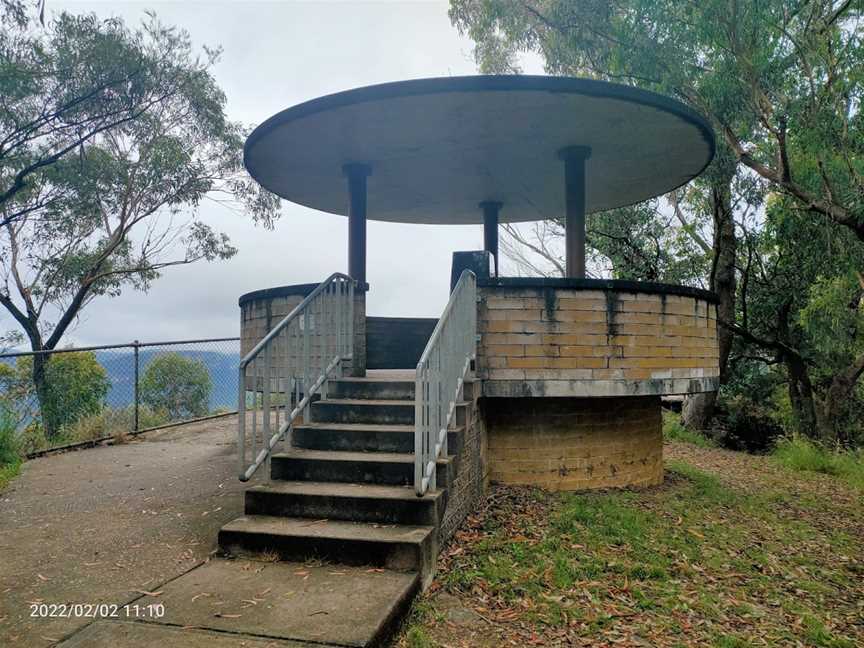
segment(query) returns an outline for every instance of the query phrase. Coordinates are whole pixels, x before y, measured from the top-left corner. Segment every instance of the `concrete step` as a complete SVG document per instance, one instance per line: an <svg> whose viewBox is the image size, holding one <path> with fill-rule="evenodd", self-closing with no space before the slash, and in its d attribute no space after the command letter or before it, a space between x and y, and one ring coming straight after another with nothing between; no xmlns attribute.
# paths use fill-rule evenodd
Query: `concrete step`
<svg viewBox="0 0 864 648"><path fill-rule="evenodd" d="M406 380L389 380L362 378L351 378L347 377L328 381L328 397L340 399L389 400L414 400L414 392L415 382Z"/></svg>
<svg viewBox="0 0 864 648"><path fill-rule="evenodd" d="M413 485L414 471L414 454L399 453L323 451L293 448L285 453L273 454L271 460L271 478L275 480L357 483L389 485ZM454 456L438 459L436 476L438 488L447 488L455 471Z"/></svg>
<svg viewBox="0 0 864 648"><path fill-rule="evenodd" d="M406 612L420 585L418 573L327 564L316 565L300 562L257 562L215 559L160 586L159 602L164 604L164 615L150 623L121 619L96 619L58 644L64 648L377 648L390 645L388 640Z"/></svg>
<svg viewBox="0 0 864 648"><path fill-rule="evenodd" d="M240 517L222 527L219 533L219 545L222 550L234 555L259 558L262 553L275 553L281 560L302 560L316 558L351 565L369 565L397 570L416 571L426 580L433 571L437 551L436 528L430 525L379 525L370 523L254 515Z"/></svg>
<svg viewBox="0 0 864 648"><path fill-rule="evenodd" d="M292 443L295 447L307 449L370 452L378 451L383 452L409 453L414 451L414 425L381 425L334 423L311 423L295 427L293 431ZM449 448L455 449L460 447L463 429L457 428L449 432L448 437Z"/></svg>
<svg viewBox="0 0 864 648"><path fill-rule="evenodd" d="M438 489L419 498L411 486L383 486L379 485L323 482L274 481L270 483L250 487L245 493L245 514L250 515L261 515L369 522L384 524L436 525L443 515L446 498L445 491Z"/></svg>
<svg viewBox="0 0 864 648"><path fill-rule="evenodd" d="M317 423L351 423L397 425L414 425L414 402L409 400L378 400L356 399L340 399L328 398L313 403L311 407L311 421Z"/></svg>

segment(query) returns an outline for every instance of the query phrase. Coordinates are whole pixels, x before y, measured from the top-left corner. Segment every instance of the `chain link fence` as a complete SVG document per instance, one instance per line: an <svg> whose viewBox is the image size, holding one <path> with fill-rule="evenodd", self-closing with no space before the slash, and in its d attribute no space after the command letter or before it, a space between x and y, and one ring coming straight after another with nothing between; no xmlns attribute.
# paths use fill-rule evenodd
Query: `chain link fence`
<svg viewBox="0 0 864 648"><path fill-rule="evenodd" d="M14 427L21 452L31 455L53 448L119 437L147 429L237 411L240 338L209 339L111 345L61 349L45 352L0 353L0 425Z"/></svg>

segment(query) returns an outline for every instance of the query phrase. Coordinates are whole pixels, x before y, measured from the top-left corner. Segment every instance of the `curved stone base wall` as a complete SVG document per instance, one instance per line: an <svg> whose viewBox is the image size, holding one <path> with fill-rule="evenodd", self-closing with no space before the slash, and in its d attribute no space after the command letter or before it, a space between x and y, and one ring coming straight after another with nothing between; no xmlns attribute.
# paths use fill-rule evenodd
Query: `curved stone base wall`
<svg viewBox="0 0 864 648"><path fill-rule="evenodd" d="M493 397L620 397L696 393L716 390L720 381L715 294L693 288L638 282L584 279L504 279L479 284L478 327L481 337L478 347L477 374L483 382L483 395Z"/></svg>
<svg viewBox="0 0 864 648"><path fill-rule="evenodd" d="M481 398L488 438L488 459L489 477L492 482L538 486L551 490L579 490L615 487L656 485L663 482L661 399L656 396L611 398L563 398L559 397Z"/></svg>
<svg viewBox="0 0 864 648"><path fill-rule="evenodd" d="M247 354L283 319L288 315L310 294L317 288L319 284L298 284L259 290L242 295L238 300L241 311L241 358ZM365 297L366 286L362 289L354 289L354 337L353 360L346 362L344 366L347 375L358 376L365 376L366 364L366 330ZM284 391L285 361L288 356L288 350L278 344L276 355L271 359L272 375L272 390ZM247 389L252 391L261 389L261 378L247 374ZM301 352L298 348L291 360L292 366L296 366L300 361L296 354ZM314 358L317 352L317 344L313 341L310 352ZM312 315L312 326L314 329L314 315Z"/></svg>

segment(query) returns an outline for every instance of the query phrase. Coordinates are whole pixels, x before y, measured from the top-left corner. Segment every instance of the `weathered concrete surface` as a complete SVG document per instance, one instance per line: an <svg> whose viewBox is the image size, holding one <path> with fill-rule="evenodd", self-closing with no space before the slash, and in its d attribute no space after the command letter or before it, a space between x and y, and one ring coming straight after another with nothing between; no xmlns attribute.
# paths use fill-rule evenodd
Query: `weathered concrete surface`
<svg viewBox="0 0 864 648"><path fill-rule="evenodd" d="M297 563L272 563L253 561L219 559L211 562L163 586L158 601L164 605L166 613L157 623L186 627L192 626L225 632L344 646L373 646L391 629L387 626L406 609L419 585L418 574L339 565L310 566Z"/></svg>
<svg viewBox="0 0 864 648"><path fill-rule="evenodd" d="M195 566L214 549L219 527L242 513L242 492L245 486L236 479L235 417L228 417L147 434L125 445L98 448L45 457L25 463L22 474L0 496L0 646L46 646L88 623L91 619L31 618L29 602L60 603L124 603L142 595L136 590L149 590Z"/></svg>
<svg viewBox="0 0 864 648"><path fill-rule="evenodd" d="M220 633L194 629L184 629L167 626L159 626L138 622L100 620L85 628L60 644L64 648L162 648L171 647L198 648L313 648L312 644ZM321 644L314 644L314 648L330 648Z"/></svg>

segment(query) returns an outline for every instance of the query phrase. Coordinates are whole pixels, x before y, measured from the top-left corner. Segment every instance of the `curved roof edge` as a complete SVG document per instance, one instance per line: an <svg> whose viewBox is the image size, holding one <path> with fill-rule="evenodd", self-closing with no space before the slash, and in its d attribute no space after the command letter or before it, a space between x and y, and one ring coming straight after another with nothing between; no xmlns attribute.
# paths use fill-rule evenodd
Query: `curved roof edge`
<svg viewBox="0 0 864 648"><path fill-rule="evenodd" d="M421 78L364 86L315 98L288 108L272 116L255 128L245 141L243 155L244 167L250 172L247 162L249 152L261 138L282 124L320 112L348 105L391 98L451 92L510 91L518 90L568 93L627 101L644 105L671 113L697 126L709 147L710 154L706 163L694 177L700 175L713 159L716 152L716 142L713 129L705 117L682 102L657 93L632 86L583 78L542 75L472 75L467 76Z"/></svg>

